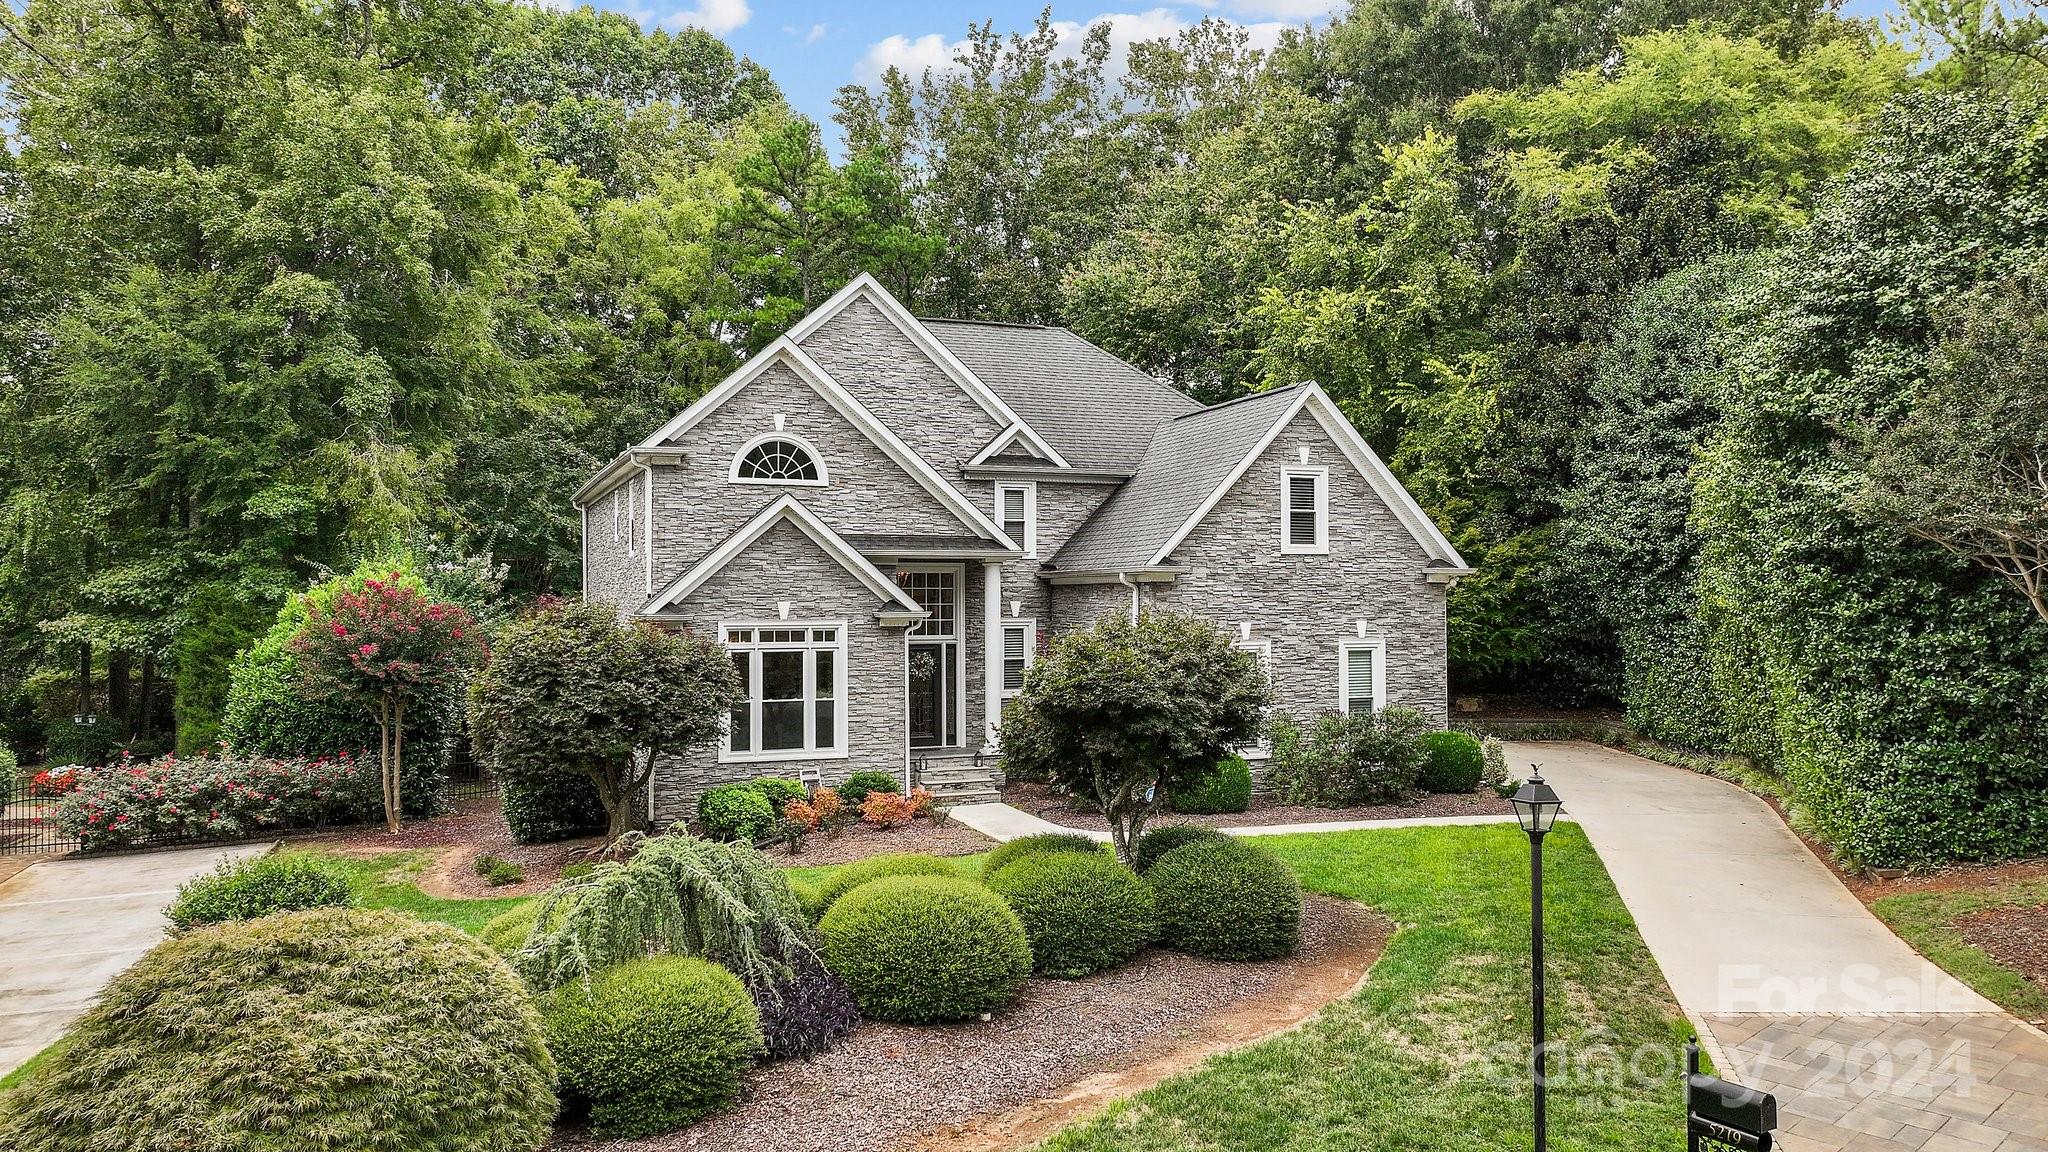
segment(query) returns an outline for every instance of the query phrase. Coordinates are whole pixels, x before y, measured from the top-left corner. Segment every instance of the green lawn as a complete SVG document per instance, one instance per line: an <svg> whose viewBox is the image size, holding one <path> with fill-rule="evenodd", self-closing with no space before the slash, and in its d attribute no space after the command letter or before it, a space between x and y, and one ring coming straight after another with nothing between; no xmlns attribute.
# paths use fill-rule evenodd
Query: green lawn
<svg viewBox="0 0 2048 1152"><path fill-rule="evenodd" d="M428 864L429 855L422 852L395 852L372 857L354 857L312 852L347 873L362 906L406 911L426 920L444 923L474 933L493 917L531 898L441 899L426 896L410 879Z"/></svg>
<svg viewBox="0 0 2048 1152"><path fill-rule="evenodd" d="M1940 967L2007 1010L2032 1021L2048 1017L2048 995L2019 973L1969 943L1951 925L1955 920L1973 913L2007 907L2048 905L2048 878L2011 883L1979 891L1915 892L1879 898L1870 907L1902 938Z"/></svg>
<svg viewBox="0 0 2048 1152"><path fill-rule="evenodd" d="M1063 1132L1046 1146L1059 1152L1209 1152L1528 1149L1532 1144L1524 1063L1528 1032L1527 840L1512 826L1405 829L1260 839L1295 865L1307 888L1373 905L1401 926L1358 996L1333 1006L1297 1032L1229 1054L1110 1108L1102 1117ZM1551 1147L1632 1152L1683 1147L1681 1093L1676 1074L1687 1026L1602 866L1577 827L1560 825L1546 843L1549 1022L1571 1066L1551 1077Z"/></svg>

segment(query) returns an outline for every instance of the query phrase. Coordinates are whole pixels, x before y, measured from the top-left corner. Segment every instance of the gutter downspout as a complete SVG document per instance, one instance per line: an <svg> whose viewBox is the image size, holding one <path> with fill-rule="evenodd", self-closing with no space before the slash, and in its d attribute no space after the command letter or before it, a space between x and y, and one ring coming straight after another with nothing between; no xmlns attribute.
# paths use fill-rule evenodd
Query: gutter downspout
<svg viewBox="0 0 2048 1152"><path fill-rule="evenodd" d="M1138 622L1140 611L1140 592L1138 583L1128 577L1128 573L1120 570L1117 575L1117 580L1119 584L1129 587L1132 595L1131 606L1131 620L1134 625Z"/></svg>
<svg viewBox="0 0 2048 1152"><path fill-rule="evenodd" d="M643 459L636 458L634 462L639 466L646 480L645 512L643 528L644 532L645 589L647 596L651 597L654 587L653 573L654 569L653 544L655 538L654 523L654 492L655 476L653 466Z"/></svg>

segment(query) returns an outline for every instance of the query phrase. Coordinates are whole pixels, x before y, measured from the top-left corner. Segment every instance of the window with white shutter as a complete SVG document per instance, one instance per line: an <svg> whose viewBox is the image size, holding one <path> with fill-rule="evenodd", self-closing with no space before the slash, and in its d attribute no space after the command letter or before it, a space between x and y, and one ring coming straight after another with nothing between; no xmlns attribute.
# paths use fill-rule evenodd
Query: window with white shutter
<svg viewBox="0 0 2048 1152"><path fill-rule="evenodd" d="M1233 647L1253 655L1259 662L1269 690L1274 687L1270 641L1245 639L1233 642ZM1270 756L1271 747L1269 739L1263 739L1255 743L1238 748L1238 753L1247 759L1261 759ZM1269 705L1265 711L1268 723L1270 723L1274 708Z"/></svg>
<svg viewBox="0 0 2048 1152"><path fill-rule="evenodd" d="M1001 694L1003 698L1013 698L1021 693L1026 672L1035 660L1036 619L1004 621L1002 625L1002 673Z"/></svg>
<svg viewBox="0 0 2048 1152"><path fill-rule="evenodd" d="M1281 553L1286 554L1326 554L1328 550L1328 470L1321 468L1286 468L1281 473Z"/></svg>
<svg viewBox="0 0 2048 1152"><path fill-rule="evenodd" d="M1035 557L1037 553L1035 503L1036 483L999 484L996 489L996 515L1005 534L1022 548L1026 557Z"/></svg>
<svg viewBox="0 0 2048 1152"><path fill-rule="evenodd" d="M1340 710L1346 713L1369 713L1381 709L1384 701L1384 640L1345 641L1340 645L1338 668L1338 702Z"/></svg>

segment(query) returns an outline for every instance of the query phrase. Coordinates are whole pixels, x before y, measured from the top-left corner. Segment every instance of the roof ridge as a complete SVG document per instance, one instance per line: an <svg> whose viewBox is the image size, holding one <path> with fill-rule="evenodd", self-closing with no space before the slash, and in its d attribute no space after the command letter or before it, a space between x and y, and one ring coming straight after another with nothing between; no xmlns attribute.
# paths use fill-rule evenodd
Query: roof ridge
<svg viewBox="0 0 2048 1152"><path fill-rule="evenodd" d="M918 316L914 318L923 323L973 324L987 326L1027 329L1052 330L1068 330L1058 326L1035 323L962 318Z"/></svg>
<svg viewBox="0 0 2048 1152"><path fill-rule="evenodd" d="M1212 405L1205 406L1171 418L1176 421L1215 412L1237 405L1262 398L1290 393L1305 387L1305 383L1296 383L1291 385L1254 392Z"/></svg>

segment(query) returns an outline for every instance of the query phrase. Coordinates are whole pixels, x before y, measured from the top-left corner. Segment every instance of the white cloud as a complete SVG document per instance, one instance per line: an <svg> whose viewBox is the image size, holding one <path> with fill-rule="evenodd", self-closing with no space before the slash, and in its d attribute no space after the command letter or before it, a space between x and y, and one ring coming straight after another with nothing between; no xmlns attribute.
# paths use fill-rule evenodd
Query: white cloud
<svg viewBox="0 0 2048 1152"><path fill-rule="evenodd" d="M803 43L807 46L815 44L824 37L827 31L827 25L821 22L813 24L804 38Z"/></svg>
<svg viewBox="0 0 2048 1152"><path fill-rule="evenodd" d="M746 0L697 0L695 7L671 13L661 19L660 24L670 28L697 27L716 35L724 35L746 24L751 18L752 12Z"/></svg>
<svg viewBox="0 0 2048 1152"><path fill-rule="evenodd" d="M1078 57L1087 30L1097 25L1108 24L1111 53L1105 66L1106 80L1114 87L1124 71L1130 44L1172 36L1198 23L1169 8L1159 7L1136 13L1104 13L1085 22L1055 21L1052 27L1059 40L1058 56L1069 58ZM874 44L856 66L856 78L869 85L877 81L888 67L895 66L914 79L928 68L940 73L958 70L953 58L967 49L967 40L948 41L942 34L932 33L913 38L896 34ZM1316 15L1336 7L1343 0L1231 0L1233 9L1262 7L1305 11L1313 6ZM1284 19L1239 25L1249 33L1250 47L1269 50L1295 22ZM1220 0L1193 0L1208 8Z"/></svg>
<svg viewBox="0 0 2048 1152"><path fill-rule="evenodd" d="M965 40L950 42L941 34L931 33L913 39L900 35L892 35L872 45L856 66L856 77L864 83L876 83L890 66L897 68L914 80L929 68L939 73L958 69L954 57L968 48Z"/></svg>
<svg viewBox="0 0 2048 1152"><path fill-rule="evenodd" d="M1344 6L1343 0L1230 0L1228 7L1231 12L1247 18L1263 18L1297 23L1322 17Z"/></svg>

